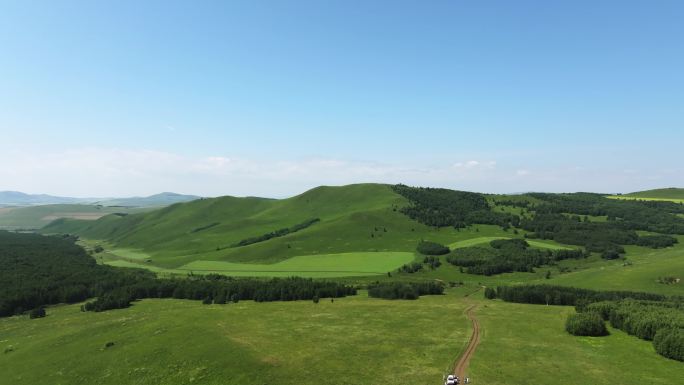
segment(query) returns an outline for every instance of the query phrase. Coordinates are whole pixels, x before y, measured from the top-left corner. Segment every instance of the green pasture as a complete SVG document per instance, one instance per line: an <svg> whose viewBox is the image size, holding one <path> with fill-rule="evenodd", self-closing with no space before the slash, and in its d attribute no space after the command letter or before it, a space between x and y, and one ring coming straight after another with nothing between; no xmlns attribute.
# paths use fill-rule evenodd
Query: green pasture
<svg viewBox="0 0 684 385"><path fill-rule="evenodd" d="M576 311L571 307L564 307L507 303L499 301L481 300L477 313L482 329L482 340L472 360L469 374L474 384L500 385L521 384L605 385L646 383L660 385L669 385L681 383L684 364L658 355L650 342L642 340L612 328L608 337L575 337L565 332L564 325L567 315Z"/></svg>
<svg viewBox="0 0 684 385"><path fill-rule="evenodd" d="M440 384L443 374L466 344L471 327L463 313L465 305L460 291L444 296L424 297L416 301L392 301L368 298L365 294L333 301L323 300L317 304L309 301L259 303L248 301L225 305L202 305L201 301L149 299L137 302L130 308L99 313L81 312L78 305L48 307L46 319L29 320L26 316L0 319L0 347L4 352L0 359L0 385L47 384L83 385L158 384L257 385L274 383L286 385L319 384Z"/></svg>
<svg viewBox="0 0 684 385"><path fill-rule="evenodd" d="M216 273L237 276L284 276L323 277L360 276L384 274L414 260L416 254L408 252L354 252L350 253L313 255L296 256L275 264L253 264L198 260L182 266L177 270L205 273Z"/></svg>

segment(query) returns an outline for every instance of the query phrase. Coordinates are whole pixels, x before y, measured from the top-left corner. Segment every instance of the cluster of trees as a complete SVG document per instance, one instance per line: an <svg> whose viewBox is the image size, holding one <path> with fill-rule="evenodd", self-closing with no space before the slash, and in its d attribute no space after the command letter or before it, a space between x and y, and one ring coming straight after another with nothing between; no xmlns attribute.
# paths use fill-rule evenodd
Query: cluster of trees
<svg viewBox="0 0 684 385"><path fill-rule="evenodd" d="M608 332L604 321L599 314L592 312L587 312L583 313L577 313L569 315L566 321L565 327L567 332L573 335L580 336L604 336L608 334Z"/></svg>
<svg viewBox="0 0 684 385"><path fill-rule="evenodd" d="M636 244L640 246L644 246L654 248L663 248L670 247L679 242L677 239L673 237L665 235L648 235L646 236L640 236L637 240Z"/></svg>
<svg viewBox="0 0 684 385"><path fill-rule="evenodd" d="M368 295L371 297L387 299L407 299L412 300L417 299L422 295L438 295L443 294L444 288L442 284L434 282L408 283L398 282L376 282L368 286Z"/></svg>
<svg viewBox="0 0 684 385"><path fill-rule="evenodd" d="M474 223L493 224L503 226L517 226L520 218L510 214L493 212L482 194L438 188L417 188L400 184L394 186L394 191L408 199L411 205L400 209L402 213L417 221L429 226L440 227L452 226L456 228L463 228Z"/></svg>
<svg viewBox="0 0 684 385"><path fill-rule="evenodd" d="M668 300L654 301L626 299L617 301L607 301L592 303L578 309L583 314L594 314L602 320L610 321L611 326L642 339L652 341L656 350L660 354L677 360L684 361L684 324L684 300L680 298L673 298Z"/></svg>
<svg viewBox="0 0 684 385"><path fill-rule="evenodd" d="M575 306L579 311L594 302L609 301L615 301L628 298L639 300L660 301L664 301L668 298L660 294L626 291L600 291L570 287L549 285L534 284L534 285L498 286L494 298L499 298L508 302L553 305Z"/></svg>
<svg viewBox="0 0 684 385"><path fill-rule="evenodd" d="M83 310L99 311L130 306L131 301L144 298L177 298L201 300L209 299L216 303L224 303L228 300L283 301L331 297L341 297L357 294L354 287L330 281L317 281L301 278L261 280L257 279L234 279L219 275L193 276L183 279L159 279L153 273L138 269L124 269L100 265L69 237L48 237L35 234L0 232L0 316L8 316L39 308L49 304L82 302L89 298L98 298L84 305Z"/></svg>
<svg viewBox="0 0 684 385"><path fill-rule="evenodd" d="M426 255L442 255L447 254L451 251L448 247L439 243L428 241L421 241L418 245L416 249L419 253Z"/></svg>
<svg viewBox="0 0 684 385"><path fill-rule="evenodd" d="M431 269L435 269L441 266L441 262L439 258L435 256L425 256L423 260L423 264L425 264L429 265Z"/></svg>
<svg viewBox="0 0 684 385"><path fill-rule="evenodd" d="M245 246L269 240L273 238L280 237L299 231L308 227L320 221L320 218L313 218L301 223L295 225L291 227L279 229L257 237L253 237L242 240L231 246L234 247L238 247Z"/></svg>
<svg viewBox="0 0 684 385"><path fill-rule="evenodd" d="M414 273L419 271L423 269L423 264L416 262L410 262L412 263L402 265L401 267L397 269L398 272L409 273Z"/></svg>
<svg viewBox="0 0 684 385"><path fill-rule="evenodd" d="M512 239L508 240L495 240L490 243L491 247L469 247L456 249L446 258L449 263L466 268L466 273L488 276L508 272L533 272L534 268L557 261L573 258L574 259L584 258L588 255L581 250L545 250L529 248L526 241L519 239Z"/></svg>
<svg viewBox="0 0 684 385"><path fill-rule="evenodd" d="M611 250L621 253L625 250L621 245L636 244L639 237L635 231L618 227L615 223L607 222L592 222L582 221L577 217L571 217L558 213L537 213L534 217L521 219L520 226L531 233L526 236L532 238L549 239L566 244L584 246L589 252L603 252Z"/></svg>
<svg viewBox="0 0 684 385"><path fill-rule="evenodd" d="M144 281L108 292L83 306L82 311L101 311L111 309L129 307L132 301L145 298L168 298L202 300L206 303L224 304L228 302L237 302L241 300L253 300L257 302L309 300L315 298L336 298L357 294L354 287L330 281L316 281L309 279L295 277L289 278L275 278L267 280L255 279L237 279L214 274L205 276L194 276L183 279L158 279Z"/></svg>

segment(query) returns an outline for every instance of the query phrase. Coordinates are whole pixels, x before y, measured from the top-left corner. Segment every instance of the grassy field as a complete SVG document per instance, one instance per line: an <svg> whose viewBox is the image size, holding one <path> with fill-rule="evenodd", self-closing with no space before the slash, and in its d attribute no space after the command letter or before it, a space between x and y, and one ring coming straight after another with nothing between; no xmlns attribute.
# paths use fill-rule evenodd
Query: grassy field
<svg viewBox="0 0 684 385"><path fill-rule="evenodd" d="M471 363L469 374L474 383L491 384L634 384L638 383L675 384L681 376L682 364L657 355L650 344L614 329L607 338L583 338L570 336L564 330L565 317L573 308L515 304L484 300L479 293L467 301L462 295L473 290L472 285L447 291L447 295L424 297L416 301L388 301L359 296L314 304L308 301L259 303L248 301L226 305L203 305L198 301L174 300L142 300L130 308L99 313L80 312L77 304L48 308L48 317L36 320L20 317L0 319L0 346L5 352L0 362L0 384L189 384L313 384L330 383L351 384L440 384L442 376L463 349L472 329L462 313L469 303L478 303L476 314L482 326L482 341Z"/></svg>
<svg viewBox="0 0 684 385"><path fill-rule="evenodd" d="M684 279L684 236L678 236L679 242L675 247L657 250L634 246L626 246L628 260L631 264L625 265L622 260L608 261L599 261L593 264L589 264L582 269L554 277L551 282L555 284L596 289L613 290L636 290L675 295L684 295L684 284L676 284L666 285L658 282L658 277L673 276Z"/></svg>
<svg viewBox="0 0 684 385"><path fill-rule="evenodd" d="M482 341L471 363L470 375L474 383L492 385L526 384L601 385L644 383L666 385L681 383L684 364L664 358L655 352L651 343L628 335L612 328L610 337L574 337L565 332L564 325L567 314L574 312L574 308L537 305L516 304L482 300L477 313L483 332Z"/></svg>
<svg viewBox="0 0 684 385"><path fill-rule="evenodd" d="M260 303L248 301L226 305L202 305L200 301L168 300L142 300L130 308L100 313L81 313L77 305L59 306L48 309L48 317L36 320L19 317L0 319L0 348L6 351L0 360L0 385L43 384L142 384L301 384L437 384L467 341L470 326L463 314L464 304L458 291L446 296L424 297L417 301L391 301L368 298L364 295L315 304L309 301ZM114 342L113 347L105 348L106 342Z"/></svg>
<svg viewBox="0 0 684 385"><path fill-rule="evenodd" d="M617 195L607 196L608 198L615 199L632 200L655 201L668 201L678 203L684 203L684 198L667 198L651 197L639 196Z"/></svg>
<svg viewBox="0 0 684 385"><path fill-rule="evenodd" d="M12 230L15 229L40 229L56 219L65 218L91 222L111 213L133 213L145 211L146 209L137 208L111 207L106 207L94 205L74 204L54 204L52 205L35 206L27 207L5 208L0 209L0 229Z"/></svg>
<svg viewBox="0 0 684 385"><path fill-rule="evenodd" d="M272 277L284 277L295 276L321 278L364 276L372 276L385 274L389 271L394 271L403 264L411 262L416 258L414 253L404 252L364 252L333 254L297 256L275 264L253 264L198 260L174 269L161 268L149 263L144 262L146 255L128 250L115 250L110 253L124 256L128 259L108 258L102 262L112 266L124 267L143 268L162 274L221 274L233 276Z"/></svg>
<svg viewBox="0 0 684 385"><path fill-rule="evenodd" d="M353 253L329 254L298 256L273 264L255 264L235 263L219 261L208 261L198 260L182 266L178 270L207 273L222 273L237 276L290 276L294 275L308 277L337 277L375 275L384 274L414 260L414 253L406 252L351 252Z"/></svg>

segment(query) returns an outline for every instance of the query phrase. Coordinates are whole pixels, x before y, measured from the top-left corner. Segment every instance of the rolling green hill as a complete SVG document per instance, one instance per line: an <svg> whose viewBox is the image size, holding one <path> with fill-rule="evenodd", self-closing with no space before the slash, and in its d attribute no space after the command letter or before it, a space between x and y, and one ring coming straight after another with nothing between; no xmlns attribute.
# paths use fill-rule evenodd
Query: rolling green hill
<svg viewBox="0 0 684 385"><path fill-rule="evenodd" d="M619 195L610 196L610 198L619 199L629 199L652 200L672 201L679 203L684 202L684 188L676 188L673 187L669 188L665 188L642 191Z"/></svg>
<svg viewBox="0 0 684 385"><path fill-rule="evenodd" d="M673 199L684 200L684 188L673 188L666 188L649 190L624 194L624 196L640 198L667 199Z"/></svg>
<svg viewBox="0 0 684 385"><path fill-rule="evenodd" d="M301 268L305 275L317 275L317 261L306 256L321 255L320 265L339 273L350 270L342 261L355 253L395 261L389 264L373 259L368 268L357 271L361 275L370 272L376 274L392 270L407 261L405 256L391 252L413 253L421 237L446 243L464 239L465 233L452 228L438 229L420 224L397 210L408 204L407 200L393 191L392 186L377 184L359 184L339 187L319 187L294 197L280 200L249 197L245 198L225 197L198 200L170 206L155 211L124 216L111 215L89 222L69 219L57 221L42 229L43 233L74 233L104 246L107 251L105 261L117 265L138 264L148 268L179 269L183 271L197 270L197 263L209 270L222 265L225 271L254 270L254 266L240 269L229 263L273 264L295 257L311 263ZM300 230L245 246L235 247L237 242L297 225L314 219L321 219ZM496 226L483 226L481 235L502 236L506 234ZM329 265L330 255L343 255L338 266ZM130 251L137 253L135 258L131 258ZM268 270L279 270L276 266Z"/></svg>
<svg viewBox="0 0 684 385"><path fill-rule="evenodd" d="M397 211L396 207L406 205L406 200L392 191L391 186L375 184L361 184L339 187L320 187L291 198L280 200L250 197L246 198L226 197L196 200L192 202L174 205L155 211L125 216L107 216L93 222L71 220L55 222L42 230L46 233L76 233L87 239L106 240L113 249L134 249L149 255L155 265L166 267L178 267L196 260L263 263L273 263L295 256L367 251L413 251L420 236L435 231L410 219ZM261 236L280 229L289 228L313 218L321 219L307 228L265 241L241 247L231 247L244 239Z"/></svg>

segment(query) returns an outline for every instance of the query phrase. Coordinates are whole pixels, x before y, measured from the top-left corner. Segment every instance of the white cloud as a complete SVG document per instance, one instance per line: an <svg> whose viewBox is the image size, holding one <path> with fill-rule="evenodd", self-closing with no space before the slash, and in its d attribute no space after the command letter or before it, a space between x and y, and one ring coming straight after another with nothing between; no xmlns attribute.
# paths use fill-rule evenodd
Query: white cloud
<svg viewBox="0 0 684 385"><path fill-rule="evenodd" d="M646 175L639 172L626 174L617 170L589 170L572 166L557 169L523 168L491 160L454 160L440 164L402 164L322 158L284 159L245 158L220 155L195 157L154 150L139 150L89 147L59 151L6 151L0 152L0 190L8 190L76 196L115 196L146 195L164 191L171 191L208 196L227 195L252 195L280 197L293 195L319 185L337 185L366 182L393 183L442 187L485 192L542 191L600 191L609 192L632 191L646 187L635 183L650 180L671 185L684 178L681 170L668 170L664 173L650 171Z"/></svg>

